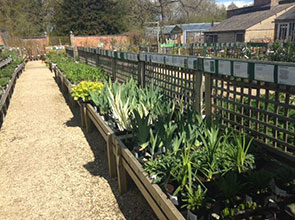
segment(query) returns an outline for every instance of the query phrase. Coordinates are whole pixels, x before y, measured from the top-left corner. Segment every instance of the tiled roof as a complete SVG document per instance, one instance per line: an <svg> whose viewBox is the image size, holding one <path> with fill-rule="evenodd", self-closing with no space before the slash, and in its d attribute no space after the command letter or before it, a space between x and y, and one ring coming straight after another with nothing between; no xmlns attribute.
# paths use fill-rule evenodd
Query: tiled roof
<svg viewBox="0 0 295 220"><path fill-rule="evenodd" d="M163 33L165 34L169 34L175 27L179 27L180 28L184 31L204 31L209 29L210 27L211 29L211 23L191 23L189 24L184 24L168 25L164 26L161 28ZM150 33L156 34L158 30L158 27L147 27L144 29ZM219 24L219 22L214 22L214 26L215 25Z"/></svg>
<svg viewBox="0 0 295 220"><path fill-rule="evenodd" d="M285 13L275 19L275 21L280 21L291 20L295 20L295 8L292 8Z"/></svg>
<svg viewBox="0 0 295 220"><path fill-rule="evenodd" d="M250 27L274 15L275 15L283 10L287 9L292 6L294 6L294 3L290 4L286 4L278 5L273 7L269 10L258 11L245 14L242 14L231 17L225 20L218 25L217 25L206 31L204 32L217 32L234 31L245 30Z"/></svg>

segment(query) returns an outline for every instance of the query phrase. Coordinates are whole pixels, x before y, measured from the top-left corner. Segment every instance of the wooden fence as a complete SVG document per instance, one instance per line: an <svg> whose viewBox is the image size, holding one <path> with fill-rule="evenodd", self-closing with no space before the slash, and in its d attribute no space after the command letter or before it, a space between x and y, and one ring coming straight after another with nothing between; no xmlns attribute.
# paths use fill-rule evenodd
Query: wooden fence
<svg viewBox="0 0 295 220"><path fill-rule="evenodd" d="M199 112L208 116L219 117L224 126L236 128L255 138L256 143L274 153L295 162L295 65L289 63L246 61L227 59L214 59L205 57L187 56L178 56L162 54L139 53L141 54L119 52L99 49L78 47L78 54L81 61L94 66L101 66L115 80L123 82L133 77L142 86L149 86L151 82L162 88L166 95L172 99L183 100ZM66 48L67 54L72 57L73 48Z"/></svg>

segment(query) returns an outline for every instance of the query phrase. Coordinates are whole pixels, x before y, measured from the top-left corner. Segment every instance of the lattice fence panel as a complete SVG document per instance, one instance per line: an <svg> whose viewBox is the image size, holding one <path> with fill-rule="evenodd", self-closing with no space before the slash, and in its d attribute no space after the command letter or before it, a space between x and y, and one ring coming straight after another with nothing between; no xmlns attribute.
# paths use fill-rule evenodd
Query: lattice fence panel
<svg viewBox="0 0 295 220"><path fill-rule="evenodd" d="M86 61L86 52L82 50L78 50L78 54L79 58L80 61L85 63Z"/></svg>
<svg viewBox="0 0 295 220"><path fill-rule="evenodd" d="M109 75L112 75L112 58L110 57L100 55L99 58L99 66L103 68L105 72L106 71Z"/></svg>
<svg viewBox="0 0 295 220"><path fill-rule="evenodd" d="M74 53L73 49L70 49L66 48L66 51L67 55L73 58L74 57Z"/></svg>
<svg viewBox="0 0 295 220"><path fill-rule="evenodd" d="M132 78L137 81L138 79L138 62L129 61L125 60L117 60L115 66L116 64L116 80L118 80L120 82L125 82Z"/></svg>
<svg viewBox="0 0 295 220"><path fill-rule="evenodd" d="M160 87L164 92L166 96L174 100L178 101L182 101L186 104L193 106L196 100L195 95L194 88L194 84L196 75L196 71L185 69L185 68L169 66L161 64L157 64L148 62L145 65L145 83L148 87L153 81L154 85L155 85Z"/></svg>
<svg viewBox="0 0 295 220"><path fill-rule="evenodd" d="M96 54L92 52L88 52L86 53L87 57L87 64L91 65L92 66L96 66Z"/></svg>
<svg viewBox="0 0 295 220"><path fill-rule="evenodd" d="M216 75L212 75L212 105L214 113L221 117L224 125L244 131L254 137L257 141L288 153L295 154L295 87L285 86L272 83L261 82Z"/></svg>

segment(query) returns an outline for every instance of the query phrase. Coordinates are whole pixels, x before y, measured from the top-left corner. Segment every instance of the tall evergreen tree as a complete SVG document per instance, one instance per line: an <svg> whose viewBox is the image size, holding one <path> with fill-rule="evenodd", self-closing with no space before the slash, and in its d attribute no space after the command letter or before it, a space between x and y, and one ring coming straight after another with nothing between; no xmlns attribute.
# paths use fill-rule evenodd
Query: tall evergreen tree
<svg viewBox="0 0 295 220"><path fill-rule="evenodd" d="M106 0L64 0L55 10L53 22L54 26L54 33L59 34L68 35L71 30L76 35L93 35L97 34L101 35L106 34L114 34L119 33L126 30L127 22L125 22L126 14L126 4L124 4L124 0L122 1Z"/></svg>

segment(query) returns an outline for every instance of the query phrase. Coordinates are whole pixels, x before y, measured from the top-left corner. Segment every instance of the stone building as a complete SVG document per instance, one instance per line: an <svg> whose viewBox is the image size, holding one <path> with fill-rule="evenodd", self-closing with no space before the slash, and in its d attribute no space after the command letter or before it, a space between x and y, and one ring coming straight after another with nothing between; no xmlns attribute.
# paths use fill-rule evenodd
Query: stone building
<svg viewBox="0 0 295 220"><path fill-rule="evenodd" d="M246 7L235 9L227 11L227 19L222 22L218 25L213 27L205 32L205 38L206 42L210 43L221 42L271 42L275 40L275 20L290 10L295 6L294 0L292 1L266 0L254 0L254 5Z"/></svg>
<svg viewBox="0 0 295 220"><path fill-rule="evenodd" d="M295 8L293 8L288 11L275 19L275 40L278 41L284 42L289 41L295 41Z"/></svg>

